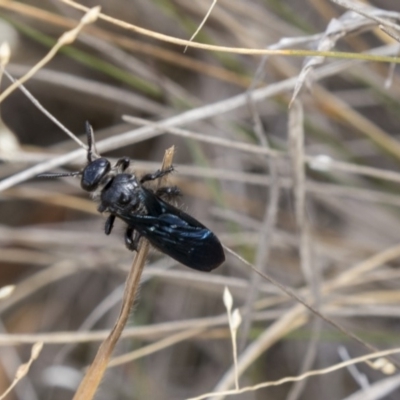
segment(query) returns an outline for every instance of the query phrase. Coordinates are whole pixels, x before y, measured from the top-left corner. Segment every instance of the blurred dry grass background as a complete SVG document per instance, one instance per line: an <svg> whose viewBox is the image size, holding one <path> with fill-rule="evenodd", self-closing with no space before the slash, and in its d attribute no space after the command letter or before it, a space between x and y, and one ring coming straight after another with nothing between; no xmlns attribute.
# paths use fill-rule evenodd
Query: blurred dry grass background
<svg viewBox="0 0 400 400"><path fill-rule="evenodd" d="M111 158L127 155L133 159L139 174L159 168L165 149L174 144L176 172L170 180L183 190L182 207L215 231L223 243L278 281L293 288L321 312L378 349L399 347L400 219L399 69L387 64L351 60L243 55L188 49L143 36L100 20L86 29L72 45L61 49L55 58L24 85L53 116L84 141L84 121L92 122L101 153ZM145 269L140 294L114 357L133 352L132 359L109 369L95 399L184 399L211 391L232 388L234 381L231 342L222 296L224 285L229 287L244 319L238 337L241 387L330 366L343 360L368 353L364 347L311 314L228 253L226 263L211 274L202 274L177 265L174 260L152 251ZM44 341L41 354L7 399L39 400L71 399L84 372L118 315L123 285L133 256L123 245L123 223L119 223L110 238L103 234L104 219L75 179L47 181L32 178L0 192L0 287L16 285L14 292L0 301L0 394L9 386L18 367L28 359L33 342ZM287 48L329 50L397 56L399 49L400 4L389 0L364 1L366 16L354 14L328 0L219 0L195 41L215 45L248 48ZM1 103L0 180L33 166L75 151L78 146L18 90ZM11 45L11 60L5 69L17 79L47 53L61 34L76 25L83 13L57 0L23 1L0 1L0 40ZM230 397L237 399L365 399L399 399L400 376L389 377L363 363L355 369L344 369L294 384L290 383ZM213 1L153 0L80 2L89 7L101 5L103 14L164 34L188 40L199 25ZM84 162L83 151L58 165L66 170L77 170ZM163 131L141 121L124 115L165 123ZM289 110L289 102L296 89L301 89ZM2 76L2 91L10 83ZM341 1L359 7L361 2ZM159 349L146 347L157 342Z"/></svg>

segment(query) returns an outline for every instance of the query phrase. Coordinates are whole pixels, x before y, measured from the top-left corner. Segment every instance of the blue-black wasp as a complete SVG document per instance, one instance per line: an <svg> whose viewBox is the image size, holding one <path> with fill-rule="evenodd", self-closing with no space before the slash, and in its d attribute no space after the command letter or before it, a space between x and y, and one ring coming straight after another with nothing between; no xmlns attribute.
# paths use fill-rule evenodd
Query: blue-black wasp
<svg viewBox="0 0 400 400"><path fill-rule="evenodd" d="M137 251L140 238L144 237L157 249L190 268L202 271L211 271L224 262L225 256L221 243L215 234L194 218L163 199L176 197L181 193L177 187L164 187L154 190L145 186L146 182L159 179L173 171L173 167L142 176L140 179L129 170L131 160L127 157L120 158L113 167L107 158L100 157L95 149L94 135L92 127L87 122L86 127L88 145L87 158L87 165L80 171L65 173L48 173L39 175L39 177L54 178L76 176L81 176L81 188L93 194L93 199L99 203L98 210L109 214L105 224L105 234L110 235L116 216L126 223L125 239L126 247L132 251Z"/></svg>

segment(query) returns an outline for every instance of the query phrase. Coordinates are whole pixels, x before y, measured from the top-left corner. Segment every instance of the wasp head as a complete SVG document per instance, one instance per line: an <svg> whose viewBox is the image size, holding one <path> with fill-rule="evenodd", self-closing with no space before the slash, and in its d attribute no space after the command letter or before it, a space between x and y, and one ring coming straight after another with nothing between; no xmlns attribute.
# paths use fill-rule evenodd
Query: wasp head
<svg viewBox="0 0 400 400"><path fill-rule="evenodd" d="M96 149L93 130L89 122L86 122L86 129L88 145L87 156L88 164L80 171L65 173L47 173L38 175L39 177L50 178L54 178L74 176L81 176L81 188L90 192L96 190L103 179L107 175L111 168L110 162L106 158L100 157Z"/></svg>
<svg viewBox="0 0 400 400"><path fill-rule="evenodd" d="M83 169L81 179L81 185L82 189L90 192L96 190L100 183L110 170L111 168L110 162L105 158L99 158L93 161L92 161Z"/></svg>

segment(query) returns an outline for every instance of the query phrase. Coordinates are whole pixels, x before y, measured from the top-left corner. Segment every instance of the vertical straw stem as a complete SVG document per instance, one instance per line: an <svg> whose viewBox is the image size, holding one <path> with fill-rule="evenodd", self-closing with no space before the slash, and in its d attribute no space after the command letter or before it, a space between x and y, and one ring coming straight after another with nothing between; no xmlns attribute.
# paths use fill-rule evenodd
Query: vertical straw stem
<svg viewBox="0 0 400 400"><path fill-rule="evenodd" d="M149 249L149 244L147 240L141 239L138 251L135 255L125 286L121 310L115 325L111 332L101 345L93 361L72 400L91 400L94 396L107 368L110 359L115 346L119 339L128 319L133 304L137 294L142 273ZM174 146L166 150L162 166L163 170L171 166L174 153Z"/></svg>

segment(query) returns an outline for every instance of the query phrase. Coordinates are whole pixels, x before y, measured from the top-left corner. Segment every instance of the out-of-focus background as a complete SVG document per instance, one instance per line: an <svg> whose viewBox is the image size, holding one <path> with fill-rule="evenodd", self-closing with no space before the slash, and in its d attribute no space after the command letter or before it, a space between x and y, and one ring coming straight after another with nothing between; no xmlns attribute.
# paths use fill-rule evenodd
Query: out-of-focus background
<svg viewBox="0 0 400 400"><path fill-rule="evenodd" d="M399 67L390 64L347 59L249 55L209 51L173 45L100 20L84 29L73 44L63 48L24 85L50 114L85 142L84 126L87 119L93 125L97 142L112 138L101 147L102 154L112 159L129 155L138 174L159 169L165 149L175 144L175 172L168 182L178 185L184 194L178 205L213 230L224 244L276 280L294 290L327 317L378 349L399 347L400 258L400 103ZM13 184L0 193L0 288L15 285L13 292L0 298L0 395L12 384L19 366L28 361L33 343L44 341L42 353L8 396L9 400L58 400L71 399L88 365L118 316L124 282L134 256L123 244L123 223L118 222L111 236L104 235L104 219L76 179L43 180L38 178L11 180L22 171L80 148L19 89L1 103L0 154L0 179ZM208 392L234 388L232 341L222 296L227 285L243 318L237 340L241 388L323 368L372 351L311 313L229 253L223 266L209 274L193 271L154 250L149 255L140 292L124 334L113 356L131 355L107 372L95 399L184 399ZM194 41L233 48L318 50L395 56L399 53L400 3L391 0L343 1L346 6L363 7L360 15L327 0L219 0ZM77 25L82 12L58 0L0 1L0 43L8 42L12 55L5 68L15 79L21 77L49 51L61 34ZM229 397L242 400L356 399L370 395L370 399L399 399L400 377L361 363L355 367ZM211 6L212 0L81 1L89 8L100 4L104 14L149 30L182 39L190 39ZM186 135L142 127L140 121L128 120L126 115L190 130ZM61 172L78 170L86 162L82 156L51 170ZM11 84L7 76L2 74L2 91Z"/></svg>

